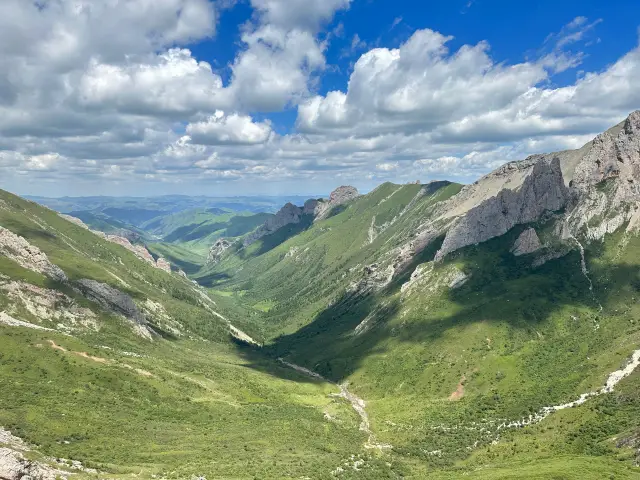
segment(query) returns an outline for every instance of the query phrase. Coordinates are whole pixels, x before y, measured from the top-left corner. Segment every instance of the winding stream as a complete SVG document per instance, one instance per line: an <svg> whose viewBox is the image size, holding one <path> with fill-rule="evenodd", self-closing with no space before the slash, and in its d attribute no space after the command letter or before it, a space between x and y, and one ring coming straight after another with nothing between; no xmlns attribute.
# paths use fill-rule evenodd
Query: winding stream
<svg viewBox="0 0 640 480"><path fill-rule="evenodd" d="M291 363L279 358L278 361L284 365L302 374L336 386L340 389L340 393L332 394L332 396L345 399L350 403L352 407L358 414L361 420L359 429L368 435L368 439L364 446L367 449L378 449L380 450L392 448L392 445L379 443L376 441L375 436L371 430L369 418L366 409L366 402L361 398L350 392L348 388L349 384L345 382L341 384L337 384L327 379L319 374L301 366Z"/></svg>

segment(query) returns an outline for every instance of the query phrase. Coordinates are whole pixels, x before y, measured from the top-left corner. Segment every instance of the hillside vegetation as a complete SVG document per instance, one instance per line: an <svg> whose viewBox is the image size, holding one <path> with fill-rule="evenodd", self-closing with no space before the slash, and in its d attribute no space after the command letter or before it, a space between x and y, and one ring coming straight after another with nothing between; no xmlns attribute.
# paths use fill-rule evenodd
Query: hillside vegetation
<svg viewBox="0 0 640 480"><path fill-rule="evenodd" d="M640 145L640 111L578 150L541 155L505 165L468 186L448 182L402 185L387 183L362 196L352 187L342 186L325 199L287 204L248 235L221 239L202 268L205 252L187 249L184 242L153 244L154 251L181 263L198 285L179 273L168 273L49 210L3 192L0 201L0 243L1 376L12 388L0 389L0 425L33 445L34 461L51 462L42 455L82 461L80 477L118 478L134 473L140 478L314 478L369 479L392 478L565 479L640 478ZM207 220L194 210L193 215L152 224L165 234Z"/></svg>

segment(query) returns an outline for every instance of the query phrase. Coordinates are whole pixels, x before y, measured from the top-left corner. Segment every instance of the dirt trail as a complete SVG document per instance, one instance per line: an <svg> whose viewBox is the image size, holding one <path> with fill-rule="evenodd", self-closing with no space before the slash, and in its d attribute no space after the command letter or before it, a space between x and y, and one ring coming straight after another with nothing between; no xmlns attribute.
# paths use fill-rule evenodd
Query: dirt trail
<svg viewBox="0 0 640 480"><path fill-rule="evenodd" d="M278 361L284 365L298 372L308 376L336 386L340 389L340 393L332 394L332 396L342 398L348 401L360 417L361 421L359 429L368 435L368 439L364 446L367 449L376 449L380 450L392 448L392 445L379 443L376 441L374 433L371 431L369 418L366 409L366 402L361 398L350 392L348 388L349 384L345 382L341 384L337 384L327 379L319 374L308 369L286 361L279 357Z"/></svg>

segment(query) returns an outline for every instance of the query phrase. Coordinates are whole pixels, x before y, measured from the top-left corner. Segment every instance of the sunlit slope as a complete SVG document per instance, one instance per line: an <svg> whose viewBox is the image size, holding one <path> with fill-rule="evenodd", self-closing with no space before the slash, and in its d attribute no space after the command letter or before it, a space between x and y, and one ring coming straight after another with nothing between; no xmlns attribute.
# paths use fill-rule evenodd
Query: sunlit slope
<svg viewBox="0 0 640 480"><path fill-rule="evenodd" d="M134 473L140 477L190 478L201 475L211 478L298 478L305 475L327 479L332 469L360 450L365 436L358 430L357 415L346 402L330 396L337 388L322 382L313 382L270 359L255 355L230 337L230 328L221 317L234 316L234 306L210 299L188 279L158 270L119 246L106 241L49 210L0 191L0 225L46 255L49 261L62 269L69 280L56 281L0 254L0 390L0 425L33 446L29 456L51 464L51 457L79 461L88 469L97 469L100 473L78 470L74 478L122 478ZM77 288L81 279L93 279L132 297L154 335L149 338L138 334L133 321L85 297ZM239 318L236 326L247 320Z"/></svg>
<svg viewBox="0 0 640 480"><path fill-rule="evenodd" d="M585 247L585 275L579 248L555 245L554 230L558 216L550 215L536 223L517 226L505 235L455 252L439 263L432 260L443 239L437 239L390 281L375 265L387 265L390 251L410 240L419 225L439 212L440 202L456 192L454 184L413 201L420 186L397 186L385 184L325 221L317 222L302 232L284 236L269 250L267 242L233 252L201 277L251 309L255 323L262 326L270 354L303 365L335 381L351 383L350 388L367 401L367 408L377 440L394 445L390 457L404 464L416 478L437 477L436 471L444 469L441 479L486 468L486 474L476 473L477 478L578 478L570 475L579 471L584 478L601 478L604 473L635 479L633 452L618 441L639 430L638 372L623 380L613 393L589 399L583 406L560 411L523 430L515 425L530 422L542 409L576 400L580 395L601 389L611 373L623 368L640 345L640 276L640 239L624 227ZM548 250L517 257L511 252L518 236L528 227L535 227ZM559 257L539 265L535 262L550 252ZM392 229L375 228L395 218Z"/></svg>
<svg viewBox="0 0 640 480"><path fill-rule="evenodd" d="M328 219L288 226L247 247L238 246L228 252L219 264L205 269L195 277L202 283L220 289L237 292L243 304L256 306L258 312L268 311L262 321L258 319L255 323L263 326L266 337L285 332L292 332L308 323L354 281L360 280L366 267L380 261L380 256L405 242L420 224L431 215L436 205L459 191L460 185L443 182L427 186L383 184L372 192L336 209Z"/></svg>

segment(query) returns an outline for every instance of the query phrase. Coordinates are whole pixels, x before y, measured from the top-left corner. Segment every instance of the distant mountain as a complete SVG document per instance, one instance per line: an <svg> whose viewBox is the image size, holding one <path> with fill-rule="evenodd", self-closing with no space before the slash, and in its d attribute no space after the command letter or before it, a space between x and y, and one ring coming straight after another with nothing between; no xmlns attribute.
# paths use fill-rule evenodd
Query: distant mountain
<svg viewBox="0 0 640 480"><path fill-rule="evenodd" d="M75 466L80 478L136 476L140 478L403 478L456 479L639 478L640 454L640 111L577 150L538 155L506 164L468 186L443 181L424 184L383 184L364 196L351 186L338 187L328 198L288 200L262 217L210 205L170 212L153 203L93 205L88 211L99 217L106 209L126 209L141 222L144 210L166 212L139 224L159 241L147 248L183 267L199 285L150 256L141 246L90 231L78 221L0 191L0 379L0 424L12 434L0 429L0 467L23 478L44 469L50 479Z"/></svg>

